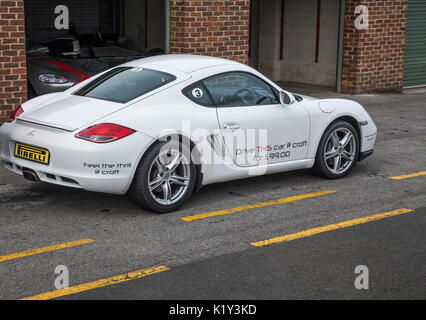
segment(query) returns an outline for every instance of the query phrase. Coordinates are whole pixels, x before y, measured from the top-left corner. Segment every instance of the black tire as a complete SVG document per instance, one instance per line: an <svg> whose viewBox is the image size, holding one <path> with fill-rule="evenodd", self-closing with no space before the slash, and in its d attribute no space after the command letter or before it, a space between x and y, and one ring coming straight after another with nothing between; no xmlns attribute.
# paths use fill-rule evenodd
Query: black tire
<svg viewBox="0 0 426 320"><path fill-rule="evenodd" d="M349 123L345 121L339 120L330 125L326 130L323 135L320 141L317 151L314 165L313 170L314 173L329 179L338 179L343 177L347 175L356 164L359 153L360 143L359 136L355 128ZM340 129L345 129L349 130L352 134L354 138L355 145L353 158L351 163L346 167L344 171L340 173L336 173L332 172L326 162L324 154L326 149L326 144L329 139L330 135L334 132Z"/></svg>
<svg viewBox="0 0 426 320"><path fill-rule="evenodd" d="M128 194L136 205L146 210L158 213L166 213L177 210L180 207L188 200L194 188L196 180L196 168L192 161L189 161L189 169L190 175L187 189L177 202L165 205L157 202L153 196L149 187L149 179L150 169L156 159L164 147L176 148L186 155L190 155L190 148L179 142L158 142L149 148L142 158L137 168Z"/></svg>

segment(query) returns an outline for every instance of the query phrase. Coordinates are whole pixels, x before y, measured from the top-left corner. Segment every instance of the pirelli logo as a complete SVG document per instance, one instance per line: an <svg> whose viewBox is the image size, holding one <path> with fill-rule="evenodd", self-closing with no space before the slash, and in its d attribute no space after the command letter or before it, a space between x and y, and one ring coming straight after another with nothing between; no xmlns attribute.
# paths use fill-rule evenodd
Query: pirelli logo
<svg viewBox="0 0 426 320"><path fill-rule="evenodd" d="M32 161L48 165L49 163L50 158L50 154L48 150L47 149L31 146L25 145L20 143L16 143L15 146L15 156L21 158Z"/></svg>

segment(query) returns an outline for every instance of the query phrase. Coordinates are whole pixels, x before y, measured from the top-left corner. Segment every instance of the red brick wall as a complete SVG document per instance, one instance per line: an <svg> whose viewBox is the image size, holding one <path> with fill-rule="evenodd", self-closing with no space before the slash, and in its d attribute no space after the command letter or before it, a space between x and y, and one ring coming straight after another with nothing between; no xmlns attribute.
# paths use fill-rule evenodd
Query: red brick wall
<svg viewBox="0 0 426 320"><path fill-rule="evenodd" d="M24 0L6 1L0 0L0 124L4 122L8 119L10 113L17 108L26 100L27 94L27 85L25 43Z"/></svg>
<svg viewBox="0 0 426 320"><path fill-rule="evenodd" d="M226 58L248 64L249 30L250 0L230 1L188 1L170 0L170 53L200 54Z"/></svg>
<svg viewBox="0 0 426 320"><path fill-rule="evenodd" d="M342 65L342 91L349 93L384 91L398 91L402 89L403 83L404 57L407 11L407 0L392 1L360 0L346 0ZM356 5L366 5L369 10L369 25L367 30L356 30L355 25L355 9Z"/></svg>

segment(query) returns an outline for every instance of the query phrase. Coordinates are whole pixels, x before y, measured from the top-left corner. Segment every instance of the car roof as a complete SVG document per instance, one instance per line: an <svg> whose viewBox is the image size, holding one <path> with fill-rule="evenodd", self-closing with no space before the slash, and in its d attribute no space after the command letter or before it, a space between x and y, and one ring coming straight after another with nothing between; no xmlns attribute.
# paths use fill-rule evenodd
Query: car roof
<svg viewBox="0 0 426 320"><path fill-rule="evenodd" d="M234 61L221 58L207 56L197 55L175 54L168 54L164 55L159 55L140 59L132 61L125 64L136 67L140 67L144 66L148 67L148 65L157 66L174 69L183 72L188 73L192 73L199 70L212 67L219 66L228 65L241 66L241 64Z"/></svg>

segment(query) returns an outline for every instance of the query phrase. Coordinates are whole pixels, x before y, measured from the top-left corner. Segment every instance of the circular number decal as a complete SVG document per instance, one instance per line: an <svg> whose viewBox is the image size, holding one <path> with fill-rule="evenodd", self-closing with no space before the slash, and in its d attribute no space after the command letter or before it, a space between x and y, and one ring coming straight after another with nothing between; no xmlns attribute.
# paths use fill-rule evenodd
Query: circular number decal
<svg viewBox="0 0 426 320"><path fill-rule="evenodd" d="M196 98L201 98L203 95L203 90L199 88L194 88L192 91L192 95Z"/></svg>

